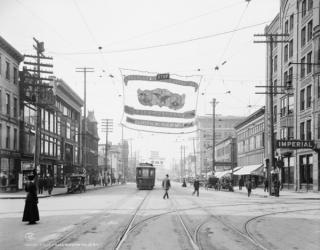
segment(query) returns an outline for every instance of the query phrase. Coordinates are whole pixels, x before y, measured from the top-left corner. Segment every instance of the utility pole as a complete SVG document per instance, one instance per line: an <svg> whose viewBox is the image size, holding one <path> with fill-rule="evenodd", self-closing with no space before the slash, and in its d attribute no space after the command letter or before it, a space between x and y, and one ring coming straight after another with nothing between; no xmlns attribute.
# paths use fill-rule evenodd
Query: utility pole
<svg viewBox="0 0 320 250"><path fill-rule="evenodd" d="M44 108L55 104L55 101L52 89L54 87L44 81L54 81L51 78L41 77L41 73L48 74L53 74L53 71L43 70L42 67L48 68L52 68L54 66L51 64L44 63L40 60L51 60L54 58L44 56L44 43L38 41L35 37L33 39L37 45L32 45L36 51L36 55L24 55L25 58L31 58L36 59L36 62L24 62L25 65L30 65L34 67L33 69L29 69L24 67L22 74L23 78L21 86L23 88L25 97L29 96L30 99L25 98L26 100L35 105L36 109L35 139L34 164L34 172L37 173L40 167L41 127L41 107ZM36 174L36 183L38 183L38 178Z"/></svg>
<svg viewBox="0 0 320 250"><path fill-rule="evenodd" d="M269 97L269 101L270 123L270 146L269 144L270 152L270 157L269 161L271 166L267 166L267 176L268 182L269 196L271 193L271 186L272 182L271 175L271 168L272 166L274 170L275 168L275 161L274 157L275 151L274 124L274 106L273 102L274 94L279 92L275 91L274 92L273 79L273 47L274 43L286 43L289 41L285 41L276 39L278 37L286 37L289 35L287 34L256 34L253 36L258 37L263 37L268 38L264 41L254 41L254 43L267 43L270 45L269 60L269 86L257 86L258 87L265 87L266 89L269 87L269 91L265 92L259 92L256 94L267 94ZM280 86L281 89L284 86Z"/></svg>
<svg viewBox="0 0 320 250"><path fill-rule="evenodd" d="M212 102L213 110L212 117L213 117L212 134L212 145L213 143L212 148L212 170L214 174L215 172L215 111L216 105L219 103L217 103L215 98L213 98L211 104Z"/></svg>
<svg viewBox="0 0 320 250"><path fill-rule="evenodd" d="M180 180L182 183L182 147L184 146L180 145Z"/></svg>
<svg viewBox="0 0 320 250"><path fill-rule="evenodd" d="M114 132L113 131L113 119L102 119L102 132L105 132L106 134L105 152L105 161L104 178L105 176L105 171L108 171L108 133ZM111 178L111 186L112 184L112 164L110 168Z"/></svg>
<svg viewBox="0 0 320 250"><path fill-rule="evenodd" d="M123 178L123 183L126 183L125 173L124 158L124 139L123 139L124 137L123 124L121 124L122 131L121 134L121 155L122 161L120 162L122 162Z"/></svg>
<svg viewBox="0 0 320 250"><path fill-rule="evenodd" d="M83 67L81 68L76 68L76 72L79 72L84 74L84 107L83 126L84 126L83 130L84 132L82 138L83 138L82 147L82 157L83 173L86 173L86 141L87 131L86 110L86 79L87 73L91 73L95 71L94 70L93 68Z"/></svg>
<svg viewBox="0 0 320 250"><path fill-rule="evenodd" d="M194 160L195 164L194 162L195 174L195 179L197 176L197 171L196 162L196 158L195 143L195 138L193 138L193 146L194 156ZM201 175L201 172L200 173Z"/></svg>

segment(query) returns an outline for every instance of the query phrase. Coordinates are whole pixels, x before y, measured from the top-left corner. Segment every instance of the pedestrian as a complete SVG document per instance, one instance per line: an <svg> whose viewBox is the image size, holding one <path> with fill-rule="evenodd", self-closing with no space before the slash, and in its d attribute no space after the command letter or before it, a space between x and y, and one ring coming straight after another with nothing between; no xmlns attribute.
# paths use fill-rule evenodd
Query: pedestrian
<svg viewBox="0 0 320 250"><path fill-rule="evenodd" d="M38 193L41 194L43 193L44 183L44 181L42 175L39 179L38 184L38 189L39 187Z"/></svg>
<svg viewBox="0 0 320 250"><path fill-rule="evenodd" d="M264 181L264 192L268 192L268 183L269 185L268 181L267 177Z"/></svg>
<svg viewBox="0 0 320 250"><path fill-rule="evenodd" d="M47 183L48 189L48 193L51 197L51 195L53 188L53 180L51 176L49 176L47 181L48 185Z"/></svg>
<svg viewBox="0 0 320 250"><path fill-rule="evenodd" d="M242 190L242 188L244 185L244 181L242 177L240 177L239 182L239 190Z"/></svg>
<svg viewBox="0 0 320 250"><path fill-rule="evenodd" d="M246 184L247 191L248 193L248 197L250 197L252 189L252 184L251 179L249 179Z"/></svg>
<svg viewBox="0 0 320 250"><path fill-rule="evenodd" d="M194 192L192 194L193 196L196 192L198 197L199 195L199 191L200 183L198 178L196 178L194 182Z"/></svg>
<svg viewBox="0 0 320 250"><path fill-rule="evenodd" d="M165 192L163 198L164 200L166 196L169 200L168 190L169 190L171 186L169 176L170 175L166 174L166 178L164 178L164 180L162 182L162 187L164 188Z"/></svg>
<svg viewBox="0 0 320 250"><path fill-rule="evenodd" d="M94 176L93 181L94 189L96 186L96 180Z"/></svg>
<svg viewBox="0 0 320 250"><path fill-rule="evenodd" d="M48 178L46 175L43 180L43 187L46 192L48 189Z"/></svg>
<svg viewBox="0 0 320 250"><path fill-rule="evenodd" d="M30 225L31 224L36 224L36 221L39 221L39 216L38 205L37 207L38 201L36 185L34 182L34 175L28 175L28 180L25 186L25 191L28 192L27 195L26 199L25 204L22 221L28 221Z"/></svg>
<svg viewBox="0 0 320 250"><path fill-rule="evenodd" d="M281 185L279 180L276 178L274 181L273 186L274 184L275 196L278 197L279 197L280 185Z"/></svg>
<svg viewBox="0 0 320 250"><path fill-rule="evenodd" d="M186 187L187 185L186 184L186 180L184 178L183 181L182 187Z"/></svg>

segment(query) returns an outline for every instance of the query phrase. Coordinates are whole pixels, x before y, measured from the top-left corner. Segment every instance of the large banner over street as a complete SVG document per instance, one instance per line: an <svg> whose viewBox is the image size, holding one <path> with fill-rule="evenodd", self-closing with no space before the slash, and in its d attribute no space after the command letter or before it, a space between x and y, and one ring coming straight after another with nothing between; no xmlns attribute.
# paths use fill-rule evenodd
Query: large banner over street
<svg viewBox="0 0 320 250"><path fill-rule="evenodd" d="M201 76L181 76L170 74L161 74L129 70L121 70L123 81L124 110L122 124L129 128L139 130L163 133L186 133L195 131L195 123L197 100Z"/></svg>

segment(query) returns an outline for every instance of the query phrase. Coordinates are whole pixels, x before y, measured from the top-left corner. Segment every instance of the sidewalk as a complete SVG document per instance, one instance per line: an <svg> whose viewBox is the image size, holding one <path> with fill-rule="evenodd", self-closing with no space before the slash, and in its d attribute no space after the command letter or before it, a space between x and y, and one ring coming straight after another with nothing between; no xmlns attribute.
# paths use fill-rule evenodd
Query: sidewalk
<svg viewBox="0 0 320 250"><path fill-rule="evenodd" d="M11 193L0 193L0 199L25 199L27 193L23 190L20 191ZM51 196L66 195L67 193L67 187L62 188L56 187L52 190ZM96 185L95 189L93 185L87 185L86 187L86 191L91 191L100 189L110 187L110 185L106 186ZM38 198L43 198L50 197L50 195L48 195L48 191L43 191L43 194L38 194ZM119 184L114 184L111 186L117 185Z"/></svg>
<svg viewBox="0 0 320 250"><path fill-rule="evenodd" d="M262 188L254 188L256 189L252 189L251 196L265 197L269 197L280 198L282 197L300 199L319 199L320 201L320 194L319 192L307 191L309 192L303 191L297 192L293 190L284 189L281 191L280 192L280 197L271 196L270 197L268 192L264 192L264 189ZM237 186L234 187L234 192L236 193L240 193L246 195L247 195L247 189L244 187L242 187L242 190L239 190L239 187Z"/></svg>

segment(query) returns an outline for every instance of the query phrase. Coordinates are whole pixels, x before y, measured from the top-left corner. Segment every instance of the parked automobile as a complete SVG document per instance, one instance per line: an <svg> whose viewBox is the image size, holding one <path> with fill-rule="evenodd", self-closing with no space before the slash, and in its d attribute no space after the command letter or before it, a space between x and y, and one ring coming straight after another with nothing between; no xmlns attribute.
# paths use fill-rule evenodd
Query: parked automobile
<svg viewBox="0 0 320 250"><path fill-rule="evenodd" d="M69 180L67 186L67 193L73 193L77 192L81 193L86 191L85 180L85 175L71 175L69 178Z"/></svg>

